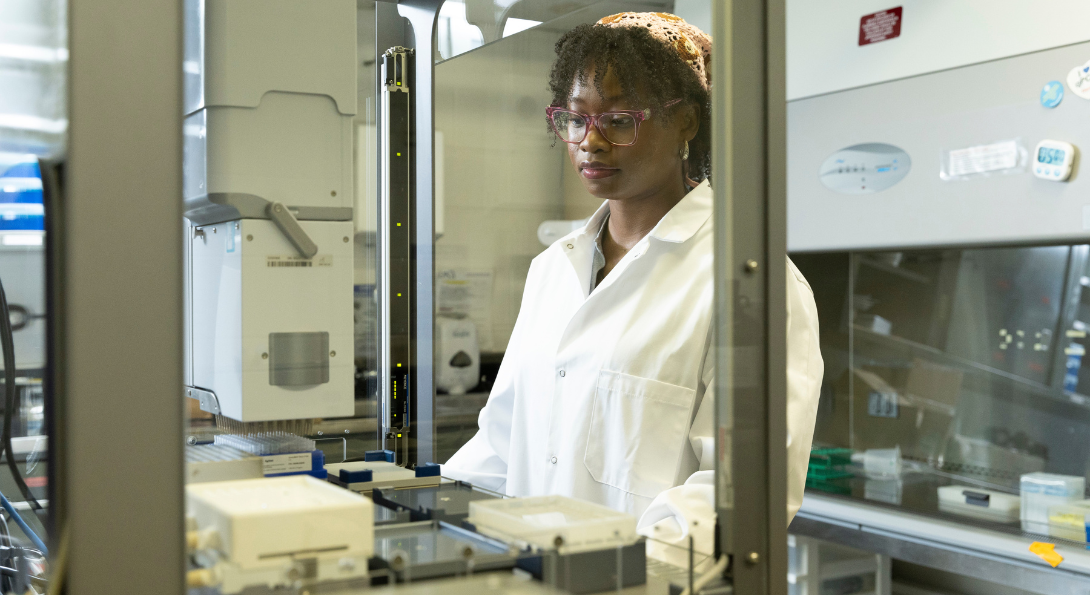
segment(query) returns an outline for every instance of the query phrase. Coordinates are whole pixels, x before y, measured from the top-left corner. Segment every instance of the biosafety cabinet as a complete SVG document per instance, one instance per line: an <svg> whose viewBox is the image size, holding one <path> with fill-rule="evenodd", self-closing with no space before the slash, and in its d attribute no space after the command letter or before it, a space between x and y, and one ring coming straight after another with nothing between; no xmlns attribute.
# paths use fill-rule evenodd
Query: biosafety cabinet
<svg viewBox="0 0 1090 595"><path fill-rule="evenodd" d="M1090 560L1085 555L1085 478L1090 470L1088 385L1081 361L1086 351L1089 294L1090 181L1081 162L1090 144L1090 42L1068 19L1053 19L1046 31L1027 5L964 2L955 5L852 6L853 14L821 14L802 3L789 4L787 147L788 249L814 290L821 323L821 350L826 365L806 499L791 531L860 544L922 568L952 572L1037 593L1082 592L1089 584ZM1067 2L1063 7L1075 21L1088 18L1083 4ZM871 33L884 27L882 35L849 36L848 21ZM833 527L848 518L859 530Z"/></svg>

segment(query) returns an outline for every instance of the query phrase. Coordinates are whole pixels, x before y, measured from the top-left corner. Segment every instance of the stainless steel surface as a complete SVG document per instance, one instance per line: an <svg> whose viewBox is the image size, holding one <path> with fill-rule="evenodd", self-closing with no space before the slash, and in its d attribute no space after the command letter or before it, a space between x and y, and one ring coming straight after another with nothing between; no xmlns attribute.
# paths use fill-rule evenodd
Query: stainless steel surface
<svg viewBox="0 0 1090 595"><path fill-rule="evenodd" d="M376 430L378 426L376 417L361 417L359 418L341 418L317 420L313 424L310 432L316 436L331 438L335 436L339 436L357 434L373 434Z"/></svg>
<svg viewBox="0 0 1090 595"><path fill-rule="evenodd" d="M268 338L269 368L269 384L275 386L310 386L329 382L330 357L335 357L335 353L329 350L329 332L292 332L290 333L270 333Z"/></svg>
<svg viewBox="0 0 1090 595"><path fill-rule="evenodd" d="M822 482L820 489L808 489L807 496L816 495L847 503L856 503L948 522L953 522L967 527L1009 535L1021 538L1080 546L1085 544L1050 537L1046 533L1034 532L1032 527L1023 527L1019 520L1008 522L971 517L940 508L937 489L942 486L962 485L969 489L985 489L1003 492L1011 492L1008 488L982 480L931 470L925 468L921 471L910 471L897 478L867 478L859 469L857 477Z"/></svg>
<svg viewBox="0 0 1090 595"><path fill-rule="evenodd" d="M198 400L201 410L210 413L218 415L221 412L218 400L214 392L207 390L194 387L184 387L186 397Z"/></svg>
<svg viewBox="0 0 1090 595"><path fill-rule="evenodd" d="M719 445L716 472L717 507L721 548L724 552L757 554L754 564L734 564L733 585L740 593L786 594L786 475L769 471L786 468L786 438L785 363L786 343L785 132L784 2L735 0L713 3L713 134L713 173L715 198L716 342L716 422L719 440L729 437L730 445Z"/></svg>
<svg viewBox="0 0 1090 595"><path fill-rule="evenodd" d="M789 532L886 555L892 558L1009 586L1044 595L1084 595L1090 592L1090 577L1050 567L1043 563L1027 562L914 537L865 527L847 522L832 522L811 517L804 513L795 517ZM981 530L980 542L983 547L988 541L988 532Z"/></svg>
<svg viewBox="0 0 1090 595"><path fill-rule="evenodd" d="M69 147L61 237L62 267L55 273L62 302L53 302L62 324L52 336L63 340L63 359L54 360L56 423L50 450L58 455L56 475L49 483L60 501L60 532L49 536L54 546L67 536L66 584L69 592L131 594L184 592L183 422L177 389L183 385L182 358L182 1L107 0L93 3L72 2L69 6ZM124 428L124 446L105 438L103 428Z"/></svg>

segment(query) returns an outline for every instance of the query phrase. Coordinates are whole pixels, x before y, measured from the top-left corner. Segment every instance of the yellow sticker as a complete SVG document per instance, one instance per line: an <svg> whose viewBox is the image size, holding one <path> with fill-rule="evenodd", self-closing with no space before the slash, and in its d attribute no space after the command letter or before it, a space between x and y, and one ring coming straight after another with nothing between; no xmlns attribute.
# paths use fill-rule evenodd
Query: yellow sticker
<svg viewBox="0 0 1090 595"><path fill-rule="evenodd" d="M1055 545L1050 543L1038 542L1033 542L1029 547L1030 552L1040 557L1054 568L1058 566L1063 561L1063 557L1055 551Z"/></svg>

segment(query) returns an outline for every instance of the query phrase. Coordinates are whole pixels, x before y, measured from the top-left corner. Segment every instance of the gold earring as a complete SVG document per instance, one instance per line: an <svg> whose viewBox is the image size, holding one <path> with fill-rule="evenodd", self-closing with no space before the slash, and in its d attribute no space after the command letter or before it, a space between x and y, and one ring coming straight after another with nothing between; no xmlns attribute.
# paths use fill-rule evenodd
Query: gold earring
<svg viewBox="0 0 1090 595"><path fill-rule="evenodd" d="M688 143L686 140L680 153L680 157L682 161L688 160L689 154L689 148Z"/></svg>

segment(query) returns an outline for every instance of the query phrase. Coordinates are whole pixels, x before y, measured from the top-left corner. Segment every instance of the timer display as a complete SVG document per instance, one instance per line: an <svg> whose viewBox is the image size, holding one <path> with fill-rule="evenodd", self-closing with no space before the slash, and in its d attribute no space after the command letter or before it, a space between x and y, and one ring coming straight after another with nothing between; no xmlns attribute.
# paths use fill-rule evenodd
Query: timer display
<svg viewBox="0 0 1090 595"><path fill-rule="evenodd" d="M1045 147L1041 147L1038 151L1037 158L1037 162L1046 165L1062 165L1065 158L1066 152L1060 149Z"/></svg>
<svg viewBox="0 0 1090 595"><path fill-rule="evenodd" d="M1076 148L1069 143L1055 140L1043 140L1037 145L1035 153L1036 157L1032 168L1035 176L1039 178L1051 181L1066 181L1071 176L1073 163L1076 155Z"/></svg>

